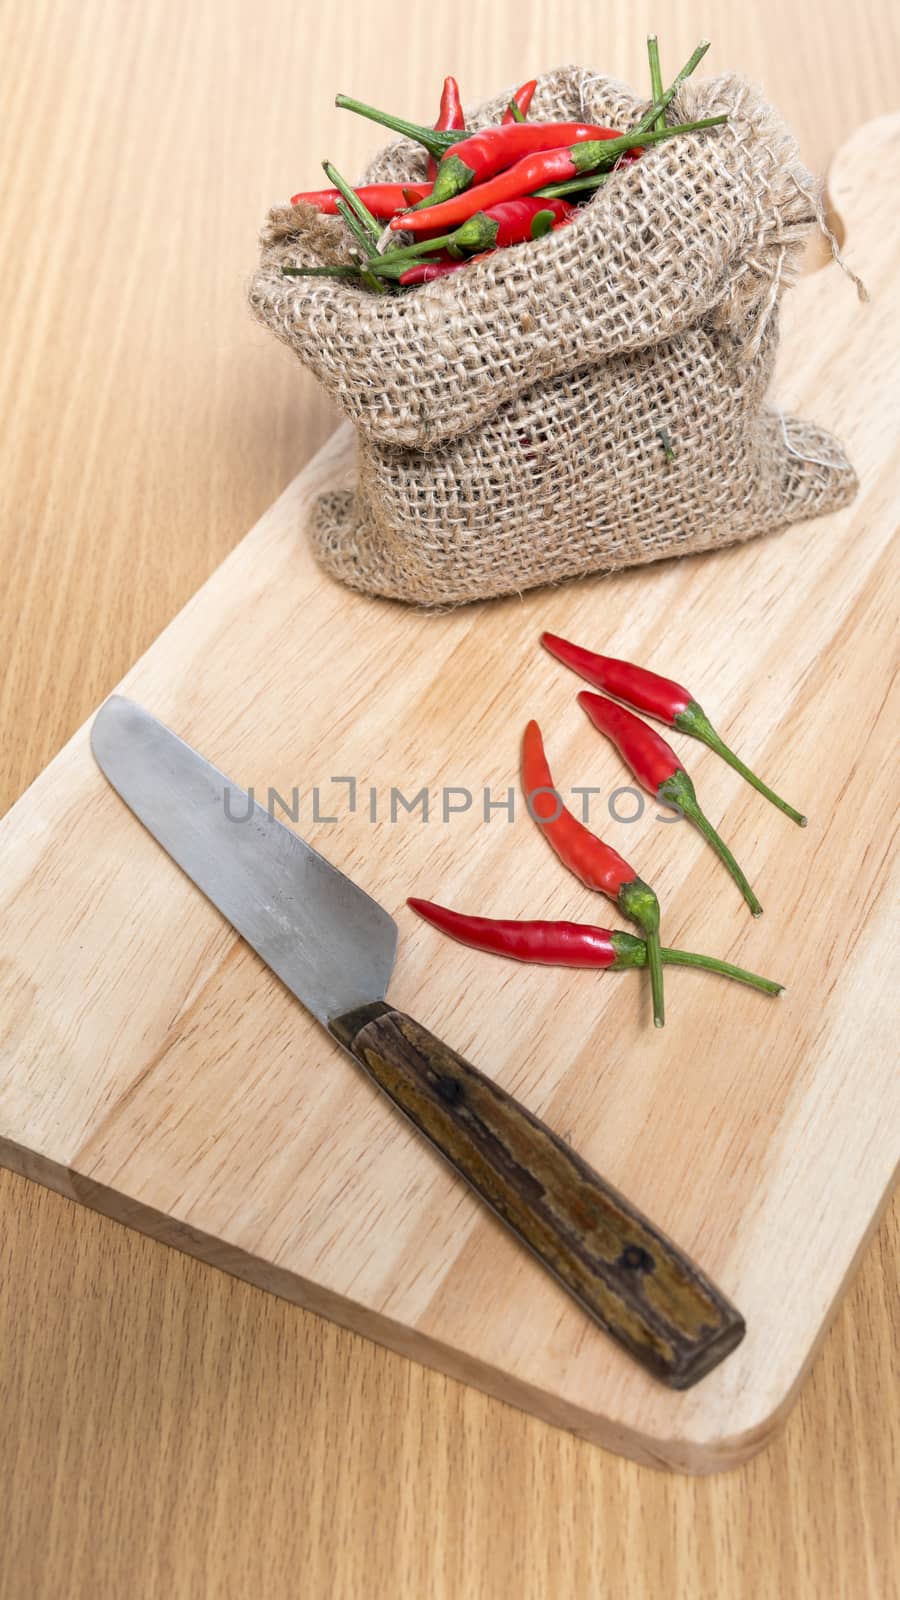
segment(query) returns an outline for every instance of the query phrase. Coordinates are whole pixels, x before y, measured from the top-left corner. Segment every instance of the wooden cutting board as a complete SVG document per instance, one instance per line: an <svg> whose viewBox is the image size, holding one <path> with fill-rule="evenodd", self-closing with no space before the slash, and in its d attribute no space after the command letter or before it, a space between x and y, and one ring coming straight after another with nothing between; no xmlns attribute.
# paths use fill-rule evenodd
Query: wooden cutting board
<svg viewBox="0 0 900 1600"><path fill-rule="evenodd" d="M607 1340L372 1088L150 839L98 774L83 727L0 826L0 1158L13 1169L605 1446L656 1464L707 1472L738 1463L765 1443L788 1410L827 1320L883 1207L897 1157L896 1045L889 935L889 834L895 811L888 693L896 624L896 349L900 280L894 198L900 183L900 116L871 123L839 152L829 185L852 259L873 292L865 307L836 268L811 275L788 298L777 404L830 426L846 441L863 486L848 510L744 547L437 616L348 593L313 566L302 531L310 497L352 472L352 437L344 429L301 474L120 685L241 782L297 801L297 829L387 906L400 923L400 953L391 996L521 1097L693 1255L746 1314L748 1336L728 1361L687 1394L664 1390ZM666 1032L650 1027L647 989L638 976L531 969L465 951L416 921L403 902L413 892L484 913L615 919L560 869L527 816L482 808L516 790L519 737L528 715L541 719L560 786L596 785L592 820L660 891L667 942L722 955L784 980L789 993L777 1003L701 974L669 971ZM759 890L767 915L753 923L724 871L687 823L611 821L605 798L628 777L575 705L576 681L537 648L542 627L651 665L692 685L724 735L811 819L802 833L698 745L680 740L703 801ZM429 790L429 819L390 804L392 788L408 798Z"/></svg>

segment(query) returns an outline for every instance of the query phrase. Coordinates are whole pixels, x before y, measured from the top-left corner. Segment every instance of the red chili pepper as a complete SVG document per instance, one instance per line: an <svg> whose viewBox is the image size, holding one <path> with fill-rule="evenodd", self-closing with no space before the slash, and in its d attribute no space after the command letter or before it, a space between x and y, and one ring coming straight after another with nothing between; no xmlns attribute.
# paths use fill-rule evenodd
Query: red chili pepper
<svg viewBox="0 0 900 1600"><path fill-rule="evenodd" d="M450 229L466 221L480 211L489 211L499 204L530 196L545 184L570 177L576 169L569 148L546 152L526 158L490 181L455 196L432 209L416 210L393 217L390 226L396 230L422 234L435 229ZM584 150L595 151L598 147L593 144L577 147Z"/></svg>
<svg viewBox="0 0 900 1600"><path fill-rule="evenodd" d="M514 153L507 161L517 160L518 156L537 147L531 142L521 146L509 140L509 135L523 130L523 124L498 125L474 135L461 130L436 130L381 111L367 104L339 93L334 100L337 107L353 111L393 130L422 145L440 160L452 150L476 137L489 133L511 143ZM529 133L541 128L548 141L536 148L551 148L558 145L605 137L616 137L613 132L599 125L580 123L527 124Z"/></svg>
<svg viewBox="0 0 900 1600"><path fill-rule="evenodd" d="M377 219L387 221L394 215L430 195L433 184L424 182L386 183L362 186L355 192ZM323 214L338 215L337 203L342 197L338 188L328 188L318 191L300 192L291 197L291 204L307 203L313 205Z"/></svg>
<svg viewBox="0 0 900 1600"><path fill-rule="evenodd" d="M613 932L607 929L568 922L526 921L487 918L467 915L427 900L409 898L406 903L430 924L470 947L539 964L600 968L614 967L618 961ZM623 939L643 948L643 941L624 933Z"/></svg>
<svg viewBox="0 0 900 1600"><path fill-rule="evenodd" d="M447 76L444 81L440 104L438 120L435 124L436 131L459 130L465 129L465 118L460 100L458 84L453 76ZM435 157L429 154L427 169L427 178L433 182L437 171L437 163Z"/></svg>
<svg viewBox="0 0 900 1600"><path fill-rule="evenodd" d="M578 701L596 727L607 735L617 748L639 783L660 800L681 809L710 843L733 877L754 916L762 915L762 908L749 883L733 856L700 809L693 784L674 751L663 738L632 713L599 695L584 691L578 695Z"/></svg>
<svg viewBox="0 0 900 1600"><path fill-rule="evenodd" d="M622 137L619 130L582 123L514 123L482 129L454 147L439 163L433 195L422 206L438 204L510 167L531 155L581 144L616 140Z"/></svg>
<svg viewBox="0 0 900 1600"><path fill-rule="evenodd" d="M477 213L452 232L420 239L410 246L386 252L383 258L386 262L395 263L407 257L420 257L422 252L442 249L491 251L538 238L571 220L575 208L566 201L528 197L503 202Z"/></svg>
<svg viewBox="0 0 900 1600"><path fill-rule="evenodd" d="M525 729L522 756L522 783L529 809L561 861L590 889L601 892L616 903L624 914L639 925L646 936L656 1025L664 1025L663 983L659 938L659 904L654 892L613 848L602 841L572 815L564 805L553 783L539 726L533 719Z"/></svg>
<svg viewBox="0 0 900 1600"><path fill-rule="evenodd" d="M502 126L525 120L537 85L537 80L530 80L518 88L512 98L501 120ZM518 117L513 109L514 105L518 113Z"/></svg>
<svg viewBox="0 0 900 1600"><path fill-rule="evenodd" d="M402 286L406 287L429 282L456 272L470 265L469 259L453 261L437 261L419 262L411 266L401 274L398 281Z"/></svg>
<svg viewBox="0 0 900 1600"><path fill-rule="evenodd" d="M432 195L424 207L391 219L390 227L418 233L439 225L449 227L462 222L477 211L506 200L545 191L546 186L561 185L579 174L589 173L601 166L605 169L614 167L624 152L662 141L684 133L719 125L728 120L724 115L668 127L658 132L634 132L616 137L611 134L558 149L547 149L524 158L498 175L438 204L433 204L446 160L455 159L456 152L442 162ZM543 126L538 123L485 130L485 134L522 135Z"/></svg>
<svg viewBox="0 0 900 1600"><path fill-rule="evenodd" d="M564 921L536 921L486 918L467 915L427 900L409 898L406 903L430 924L468 947L530 963L580 968L621 970L647 966L646 942L623 931ZM661 953L663 964L697 967L739 981L770 995L783 993L783 985L715 958L663 946Z"/></svg>
<svg viewBox="0 0 900 1600"><path fill-rule="evenodd" d="M385 112L343 94L335 96L335 106L352 111L391 129L419 143L439 158L467 136L462 130L437 131ZM708 41L704 41L695 51L660 99L653 104L637 124L634 132L640 134L652 129L656 137L665 137L670 130L656 130L655 125L660 115L676 95L682 82L691 75L709 47ZM710 125L708 120L698 126ZM728 120L723 117L715 120L722 121Z"/></svg>
<svg viewBox="0 0 900 1600"><path fill-rule="evenodd" d="M694 696L680 684L628 662L594 653L545 631L541 642L555 656L589 682L630 705L700 740L717 753L756 789L800 826L806 826L807 819L765 785L723 742Z"/></svg>

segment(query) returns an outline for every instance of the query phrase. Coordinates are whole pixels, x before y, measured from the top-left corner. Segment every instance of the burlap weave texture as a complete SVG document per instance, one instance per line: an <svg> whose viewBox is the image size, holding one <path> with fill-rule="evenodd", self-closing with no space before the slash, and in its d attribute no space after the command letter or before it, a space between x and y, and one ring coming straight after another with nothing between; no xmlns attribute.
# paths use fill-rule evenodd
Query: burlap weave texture
<svg viewBox="0 0 900 1600"><path fill-rule="evenodd" d="M788 132L757 92L733 77L686 85L668 113L672 122L727 112L727 126L663 142L614 174L569 227L405 294L379 296L344 280L283 278L281 264L322 264L347 257L345 224L304 207L277 207L270 215L250 298L256 316L297 352L356 426L359 443L357 491L323 495L315 506L311 532L317 558L354 588L439 606L514 592L543 583L733 543L839 506L854 495L857 480L838 443L821 428L765 409L777 341L778 303L816 216L817 192ZM581 68L552 71L539 82L531 118L581 118L626 129L647 105L621 84ZM382 150L365 175L366 181L423 175L425 154L404 140ZM498 120L505 102L503 95L470 113L471 127Z"/></svg>

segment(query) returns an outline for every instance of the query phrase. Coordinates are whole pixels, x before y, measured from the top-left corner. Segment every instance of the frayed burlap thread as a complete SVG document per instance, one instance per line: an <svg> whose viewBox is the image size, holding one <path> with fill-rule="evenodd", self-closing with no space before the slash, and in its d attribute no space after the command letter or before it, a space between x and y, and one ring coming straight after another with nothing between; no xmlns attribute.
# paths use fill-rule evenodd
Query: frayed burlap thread
<svg viewBox="0 0 900 1600"><path fill-rule="evenodd" d="M346 260L349 238L343 223L304 206L276 208L270 215L250 299L256 316L293 348L355 425L359 441L357 490L325 494L314 505L311 534L317 558L354 588L429 605L453 604L737 542L842 505L854 495L857 480L839 445L823 430L764 407L777 345L778 303L816 217L817 192L787 131L756 91L733 77L686 86L669 115L679 121L728 112L728 125L649 148L640 161L617 171L569 227L406 294L378 296L345 280L283 278L281 265ZM535 97L533 117L580 117L619 127L632 126L647 104L614 80L571 67L544 76ZM425 155L404 140L383 149L365 175L367 182L422 174ZM496 120L505 102L502 95L471 114L472 127Z"/></svg>

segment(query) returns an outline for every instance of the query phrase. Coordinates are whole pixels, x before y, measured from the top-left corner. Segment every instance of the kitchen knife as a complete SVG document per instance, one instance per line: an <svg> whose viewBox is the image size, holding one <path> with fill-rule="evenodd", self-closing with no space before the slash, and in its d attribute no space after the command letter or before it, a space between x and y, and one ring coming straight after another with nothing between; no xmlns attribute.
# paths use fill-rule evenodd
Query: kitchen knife
<svg viewBox="0 0 900 1600"><path fill-rule="evenodd" d="M153 836L291 991L592 1317L649 1371L673 1388L689 1388L725 1358L744 1337L744 1320L706 1276L669 1240L540 1120L461 1056L385 999L396 955L397 926L382 907L149 713L123 697L113 695L98 712L90 735L94 756L110 783Z"/></svg>

